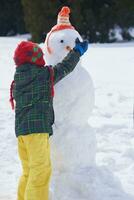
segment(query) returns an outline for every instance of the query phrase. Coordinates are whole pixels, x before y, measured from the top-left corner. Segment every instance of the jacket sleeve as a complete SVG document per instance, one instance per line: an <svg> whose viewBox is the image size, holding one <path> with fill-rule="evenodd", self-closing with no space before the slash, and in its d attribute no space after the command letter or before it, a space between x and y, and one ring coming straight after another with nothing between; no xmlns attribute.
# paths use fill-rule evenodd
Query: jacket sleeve
<svg viewBox="0 0 134 200"><path fill-rule="evenodd" d="M53 67L54 73L54 84L55 84L65 77L67 75L72 72L75 67L79 61L80 60L80 56L79 52L74 51L76 50L71 50L73 51L70 51L66 57L64 58L62 62L57 64L57 65Z"/></svg>

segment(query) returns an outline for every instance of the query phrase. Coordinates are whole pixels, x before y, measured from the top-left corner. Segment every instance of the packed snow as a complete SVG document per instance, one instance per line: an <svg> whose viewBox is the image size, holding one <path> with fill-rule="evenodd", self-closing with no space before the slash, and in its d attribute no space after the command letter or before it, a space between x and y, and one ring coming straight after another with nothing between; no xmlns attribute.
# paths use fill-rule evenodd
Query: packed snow
<svg viewBox="0 0 134 200"><path fill-rule="evenodd" d="M77 65L73 72L68 76L67 76L55 86L55 96L54 101L55 115L56 117L55 122L56 126L54 129L55 134L53 137L51 144L53 150L52 153L52 160L54 164L52 184L51 186L53 195L52 199L80 199L78 190L76 186L75 186L77 181L77 185L87 185L90 189L91 187L89 184L90 180L86 178L82 175L82 171L84 172L87 167L89 168L95 166L96 144L96 138L94 130L88 123L89 116L90 116L94 107L94 89L93 82L91 76L87 71L82 65L81 60ZM80 34L74 29L64 28L64 29L52 32L50 31L47 35L45 42L42 46L44 50L44 57L46 61L46 64L53 66L62 61L62 60L75 45L75 42L78 37L81 42L82 40ZM81 199L92 196L91 190L86 191L86 197L84 193L81 195ZM75 196L70 195L70 191L71 187L75 193ZM59 187L63 191L62 196L57 191ZM64 181L65 177L68 177L68 181ZM60 180L58 174L60 174Z"/></svg>
<svg viewBox="0 0 134 200"><path fill-rule="evenodd" d="M93 131L96 135L97 144L96 163L92 166L82 166L82 163L79 163L78 168L74 170L69 168L65 172L64 167L59 169L58 167L53 161L53 168L58 170L53 174L50 191L50 200L134 200L134 193L133 189L134 183L134 136L133 113L134 91L133 89L134 83L133 77L134 71L133 67L134 59L133 53L134 49L134 43L125 43L123 44L89 44L88 52L82 57L82 65L90 74L93 80L95 88L95 105L94 110L89 119L89 123ZM0 56L0 65L1 69L0 78L0 95L1 99L0 104L0 145L1 143L0 152L0 200L12 200L16 199L16 193L18 180L21 173L21 166L17 152L17 142L14 131L14 113L11 109L9 102L9 86L11 81L12 81L15 68L12 58L13 52L17 45L23 38L8 38L0 37L0 44L1 49ZM72 136L74 131L71 125L71 118L69 129L71 133L70 133L68 138L72 145L74 144L76 138ZM70 149L62 149L62 150L70 153L70 163L74 161L71 157L71 153ZM83 155L83 159L87 159L85 152L81 148L79 153ZM86 127L82 126L81 135L86 131ZM63 124L63 138L66 131ZM52 148L51 151L54 155L56 150ZM60 154L57 158L60 163ZM67 158L63 158L65 163ZM84 106L88 106L88 102ZM89 133L89 140L90 138L90 131ZM89 152L89 157L91 154L91 152ZM82 141L84 146L84 141Z"/></svg>
<svg viewBox="0 0 134 200"><path fill-rule="evenodd" d="M90 75L85 68L82 67L81 61L80 60L73 72L58 83L55 87L55 96L54 100L55 116L55 123L54 130L55 134L52 141L52 148L54 148L56 153L52 156L53 162L59 166L55 168L54 172L58 170L59 172L59 168L64 168L64 172L74 169L76 173L79 165L81 167L94 166L95 162L96 146L96 139L95 134L93 130L89 125L88 120L91 114L94 107L94 88L92 79ZM47 65L55 66L59 61L60 63L69 52L68 48L72 50L75 45L75 41L78 37L82 42L82 39L78 32L74 29L63 29L51 33L51 31L48 33L45 42L42 46L44 50L44 56ZM51 49L52 53L49 54L48 47ZM55 180L56 186L58 185L57 180ZM60 155L60 159L56 158ZM64 159L64 158L66 158L66 163ZM66 185L62 186L66 188ZM85 152L83 157L83 152ZM71 154L71 159L69 158ZM64 174L61 175L64 176Z"/></svg>

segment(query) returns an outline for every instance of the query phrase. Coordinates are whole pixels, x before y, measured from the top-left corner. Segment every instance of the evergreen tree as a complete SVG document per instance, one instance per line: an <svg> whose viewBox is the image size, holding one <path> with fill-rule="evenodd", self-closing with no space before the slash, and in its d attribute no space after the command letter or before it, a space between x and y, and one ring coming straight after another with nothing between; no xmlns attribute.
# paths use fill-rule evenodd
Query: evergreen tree
<svg viewBox="0 0 134 200"><path fill-rule="evenodd" d="M23 17L23 13L21 4L21 0L1 0L0 5L0 35L3 36L8 35L12 35L18 33L24 33L25 31L25 27Z"/></svg>
<svg viewBox="0 0 134 200"><path fill-rule="evenodd" d="M57 12L58 8L57 6L57 2L52 0L46 1L48 0L22 0L23 10L24 8L25 19L26 27L28 31L32 34L32 39L34 42L38 42L42 41L42 35L45 31L46 34L50 29L56 22Z"/></svg>
<svg viewBox="0 0 134 200"><path fill-rule="evenodd" d="M134 27L134 1L128 0L118 0L115 4L114 10L116 10L116 14L115 12L116 18L116 24L120 26L122 30L122 36L124 40L131 40L132 38L132 37L128 31L128 28L133 27Z"/></svg>
<svg viewBox="0 0 134 200"><path fill-rule="evenodd" d="M72 5L73 9L73 13L74 25L76 21L76 26L82 35L85 35L92 42L110 42L114 41L109 38L109 34L111 29L114 29L115 25L119 25L122 29L122 35L124 39L129 40L131 39L130 35L127 30L130 26L134 26L134 2L130 0L83 0L76 0L78 1L73 0L72 2L74 2ZM79 15L77 14L80 13Z"/></svg>
<svg viewBox="0 0 134 200"><path fill-rule="evenodd" d="M74 15L75 20L78 28L79 29L81 34L88 38L91 41L89 42L94 42L98 41L101 42L108 41L109 37L109 30L112 26L113 28L113 22L112 7L113 1L105 0L87 0L81 1L83 0L78 0L76 6L77 4L76 8L73 8L77 11L76 12ZM78 9L80 14L81 15L75 14L78 13ZM80 18L79 20L79 16L81 16Z"/></svg>
<svg viewBox="0 0 134 200"><path fill-rule="evenodd" d="M121 27L122 31L122 35L125 40L130 40L131 38L127 28L134 26L134 1L130 0L69 0L18 0L1 0L0 9L0 35L4 36L5 35L10 35L18 33L25 33L25 25L26 23L26 28L32 35L32 40L39 43L42 39L42 33L45 32L45 34L50 30L52 26L56 24L57 15L60 10L62 6L69 6L72 12L71 13L70 19L72 23L80 33L84 37L88 38L92 42L110 42L109 35L110 30L117 26ZM25 24L23 23L25 18ZM22 14L24 10L24 15Z"/></svg>

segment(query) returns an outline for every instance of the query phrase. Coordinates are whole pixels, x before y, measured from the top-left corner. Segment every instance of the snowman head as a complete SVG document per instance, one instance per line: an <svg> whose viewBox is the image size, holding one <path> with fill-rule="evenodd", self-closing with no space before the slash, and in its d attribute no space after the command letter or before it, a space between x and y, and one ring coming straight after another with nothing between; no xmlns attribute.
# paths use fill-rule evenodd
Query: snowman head
<svg viewBox="0 0 134 200"><path fill-rule="evenodd" d="M63 61L62 60L69 52L75 46L75 42L76 38L79 38L81 42L82 40L82 39L80 35L71 24L69 20L69 16L70 10L68 7L63 7L60 12L59 12L57 21L57 25L55 25L47 35L45 42L45 59L47 64L55 65L56 64L59 62Z"/></svg>

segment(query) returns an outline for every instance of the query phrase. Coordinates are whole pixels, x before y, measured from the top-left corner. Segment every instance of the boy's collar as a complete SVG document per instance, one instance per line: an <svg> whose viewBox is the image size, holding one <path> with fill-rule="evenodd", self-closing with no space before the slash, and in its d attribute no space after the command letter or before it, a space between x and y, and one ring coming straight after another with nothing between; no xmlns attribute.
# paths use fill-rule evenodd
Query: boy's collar
<svg viewBox="0 0 134 200"><path fill-rule="evenodd" d="M34 67L38 67L34 64L29 63L25 63L21 65L17 67L16 66L16 71L27 71Z"/></svg>

